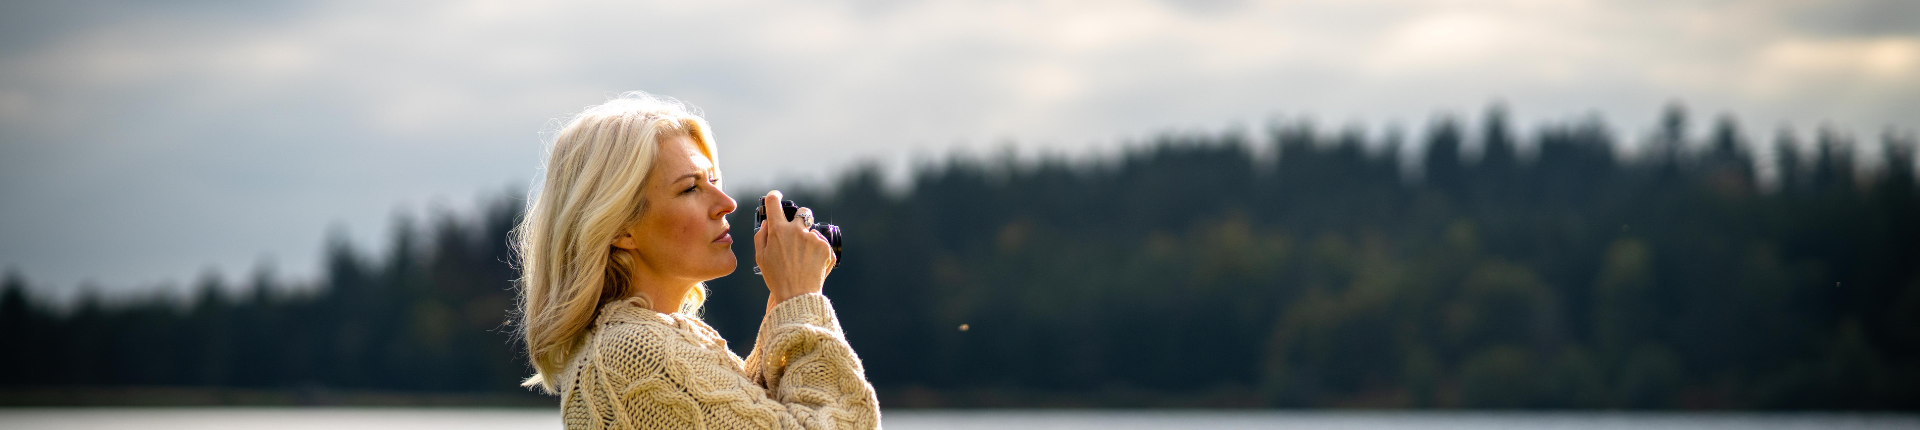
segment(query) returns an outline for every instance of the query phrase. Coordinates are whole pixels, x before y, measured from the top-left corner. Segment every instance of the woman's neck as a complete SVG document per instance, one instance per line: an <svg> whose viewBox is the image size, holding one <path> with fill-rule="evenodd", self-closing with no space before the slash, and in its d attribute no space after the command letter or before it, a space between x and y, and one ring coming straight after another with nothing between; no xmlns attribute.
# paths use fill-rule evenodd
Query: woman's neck
<svg viewBox="0 0 1920 430"><path fill-rule="evenodd" d="M697 285L698 281L667 280L642 271L636 271L630 280L629 285L633 286L634 294L644 296L652 309L659 313L668 314L678 312L686 297L686 293Z"/></svg>

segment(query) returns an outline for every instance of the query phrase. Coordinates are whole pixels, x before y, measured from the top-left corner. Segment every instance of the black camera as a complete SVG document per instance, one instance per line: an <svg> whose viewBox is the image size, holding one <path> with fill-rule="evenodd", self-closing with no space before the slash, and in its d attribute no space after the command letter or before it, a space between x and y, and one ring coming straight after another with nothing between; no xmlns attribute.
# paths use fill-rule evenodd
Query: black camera
<svg viewBox="0 0 1920 430"><path fill-rule="evenodd" d="M814 223L809 227L828 241L835 258L834 266L837 267L842 258L842 233L838 226L825 223ZM781 206L787 220L792 221L795 217L799 208L795 203L789 200L782 200ZM757 232L766 218L766 208L764 202L756 209L754 228ZM760 268L756 265L754 269L754 274L761 274Z"/></svg>

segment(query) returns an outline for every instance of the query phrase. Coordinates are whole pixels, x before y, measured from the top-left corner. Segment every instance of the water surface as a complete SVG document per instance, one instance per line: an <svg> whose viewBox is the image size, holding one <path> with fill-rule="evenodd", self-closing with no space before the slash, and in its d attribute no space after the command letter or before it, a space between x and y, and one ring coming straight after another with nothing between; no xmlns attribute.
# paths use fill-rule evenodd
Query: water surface
<svg viewBox="0 0 1920 430"><path fill-rule="evenodd" d="M1327 429L1331 430L1466 429L1544 429L1555 430L1655 429L1851 430L1920 429L1920 415L1823 413L1480 412L1324 411L1231 411L983 410L945 411L901 410L884 413L884 427L897 430L1005 430L1028 429L1073 430L1181 429ZM44 408L40 409L0 409L0 430L72 429L312 429L383 430L461 429L466 430L515 429L559 429L558 411L539 409L383 408Z"/></svg>

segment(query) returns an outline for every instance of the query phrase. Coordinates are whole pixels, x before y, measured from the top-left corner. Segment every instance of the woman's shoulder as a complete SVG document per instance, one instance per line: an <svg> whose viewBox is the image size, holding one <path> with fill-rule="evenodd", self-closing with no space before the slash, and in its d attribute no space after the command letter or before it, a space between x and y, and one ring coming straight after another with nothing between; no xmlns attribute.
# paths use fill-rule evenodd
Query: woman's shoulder
<svg viewBox="0 0 1920 430"><path fill-rule="evenodd" d="M689 323L705 327L690 316L679 314L663 314L625 302L605 304L569 369L570 380L581 385L577 393L591 403L618 401L674 406L698 415L699 404L753 399L754 383L744 375L739 359L726 350L724 342L719 342L717 350L702 340L708 337L692 329Z"/></svg>
<svg viewBox="0 0 1920 430"><path fill-rule="evenodd" d="M654 311L645 305L645 299L634 298L608 302L599 309L599 317L593 321L594 328L609 328L609 326L631 326L636 330L643 328L665 328L674 324L674 317Z"/></svg>
<svg viewBox="0 0 1920 430"><path fill-rule="evenodd" d="M658 313L634 301L620 301L605 304L587 341L596 355L622 357L626 360L638 359L653 360L672 358L685 359L700 356L700 352L726 348L724 341L711 327L687 315Z"/></svg>

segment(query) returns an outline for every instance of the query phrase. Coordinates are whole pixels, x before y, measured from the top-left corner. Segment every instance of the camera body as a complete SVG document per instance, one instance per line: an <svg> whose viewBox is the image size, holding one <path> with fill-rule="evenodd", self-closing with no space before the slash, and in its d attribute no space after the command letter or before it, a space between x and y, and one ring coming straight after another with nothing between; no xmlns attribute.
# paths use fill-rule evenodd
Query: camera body
<svg viewBox="0 0 1920 430"><path fill-rule="evenodd" d="M825 223L814 223L809 227L828 241L835 258L834 266L838 266L842 258L842 233L838 226ZM792 221L795 217L799 208L795 203L789 200L783 200L780 204L786 220ZM758 231L766 218L766 207L764 203L755 212L754 230ZM755 265L754 274L761 274L759 267Z"/></svg>

